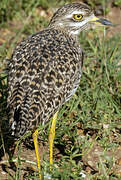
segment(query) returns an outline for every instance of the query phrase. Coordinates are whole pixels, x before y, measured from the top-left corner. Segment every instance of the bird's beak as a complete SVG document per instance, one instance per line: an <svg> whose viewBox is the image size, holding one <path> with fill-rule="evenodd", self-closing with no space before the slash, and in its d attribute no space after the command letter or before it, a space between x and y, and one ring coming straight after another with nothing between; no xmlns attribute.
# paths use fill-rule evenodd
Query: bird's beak
<svg viewBox="0 0 121 180"><path fill-rule="evenodd" d="M89 20L89 22L91 22L98 25L103 25L106 26L104 25L109 26L113 26L113 24L109 21L105 19L96 17L95 15L94 17Z"/></svg>

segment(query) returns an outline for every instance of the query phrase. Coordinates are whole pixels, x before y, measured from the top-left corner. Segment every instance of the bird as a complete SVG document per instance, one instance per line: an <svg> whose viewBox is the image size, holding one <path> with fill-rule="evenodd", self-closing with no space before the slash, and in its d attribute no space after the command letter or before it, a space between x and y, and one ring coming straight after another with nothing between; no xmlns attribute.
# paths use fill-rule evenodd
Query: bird
<svg viewBox="0 0 121 180"><path fill-rule="evenodd" d="M59 110L64 103L70 100L70 99L76 91L79 85L82 73L82 68L84 56L79 40L79 35L82 31L96 26L97 25L110 26L114 25L111 22L105 19L96 17L91 9L88 5L81 3L71 3L63 6L58 9L54 14L50 21L48 26L39 32L36 33L29 36L18 44L14 50L11 57L9 61L8 70L8 92L7 105L9 120L9 124L11 131L11 135L16 138L20 138L24 136L28 131L31 131L35 148L35 151L39 176L40 180L42 178L41 171L41 167L39 159L38 146L38 127L40 123L44 126L52 117L52 123L49 132L50 156L50 168L53 163L53 146L55 134L55 130L57 117Z"/></svg>

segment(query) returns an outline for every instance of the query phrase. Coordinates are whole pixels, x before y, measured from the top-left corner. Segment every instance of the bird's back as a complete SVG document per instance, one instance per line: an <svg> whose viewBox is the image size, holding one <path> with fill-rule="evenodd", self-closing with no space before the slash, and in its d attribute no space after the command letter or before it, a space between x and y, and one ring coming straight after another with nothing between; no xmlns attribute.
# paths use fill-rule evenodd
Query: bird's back
<svg viewBox="0 0 121 180"><path fill-rule="evenodd" d="M10 122L10 126L12 127L12 134L16 136L23 136L27 131L37 127L40 122L44 123L48 121L53 114L58 110L60 106L72 96L78 86L80 79L81 74L82 56L82 52L78 42L66 33L62 31L52 28L48 28L40 32L29 37L18 45L14 51L11 59L9 65L8 88L8 106Z"/></svg>

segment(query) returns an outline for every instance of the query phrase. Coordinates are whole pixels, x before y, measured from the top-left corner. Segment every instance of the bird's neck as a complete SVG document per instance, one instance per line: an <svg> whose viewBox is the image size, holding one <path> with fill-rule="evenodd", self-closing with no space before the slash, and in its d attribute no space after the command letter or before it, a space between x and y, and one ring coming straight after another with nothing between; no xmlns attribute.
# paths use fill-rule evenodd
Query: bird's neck
<svg viewBox="0 0 121 180"><path fill-rule="evenodd" d="M79 42L79 35L80 33L77 29L77 31L73 29L73 31L71 28L71 31L69 27L68 29L66 26L66 28L62 26L58 25L60 24L56 25L56 26L51 24L51 25L48 26L49 29L55 29L62 32L64 35L69 36L75 40L75 41Z"/></svg>

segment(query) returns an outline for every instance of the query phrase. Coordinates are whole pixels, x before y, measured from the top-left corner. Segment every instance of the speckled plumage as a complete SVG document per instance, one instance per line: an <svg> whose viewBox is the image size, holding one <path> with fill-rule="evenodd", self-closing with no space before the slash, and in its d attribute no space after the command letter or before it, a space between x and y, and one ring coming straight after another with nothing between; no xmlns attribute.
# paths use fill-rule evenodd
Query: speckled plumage
<svg viewBox="0 0 121 180"><path fill-rule="evenodd" d="M75 3L71 5L66 5L62 8L57 11L50 22L49 26L45 29L35 34L30 36L19 44L14 51L11 60L10 58L9 69L8 86L9 90L8 95L8 106L10 122L10 125L12 129L12 134L18 137L23 136L27 131L32 130L37 128L39 123L44 123L48 121L59 109L66 101L70 99L75 92L79 84L81 76L81 70L83 58L83 54L78 40L78 34L74 35L71 31L74 27L68 26L62 18L76 10L82 9L83 12L89 16L90 10L87 6L77 3ZM57 19L62 19L63 25Z"/></svg>

